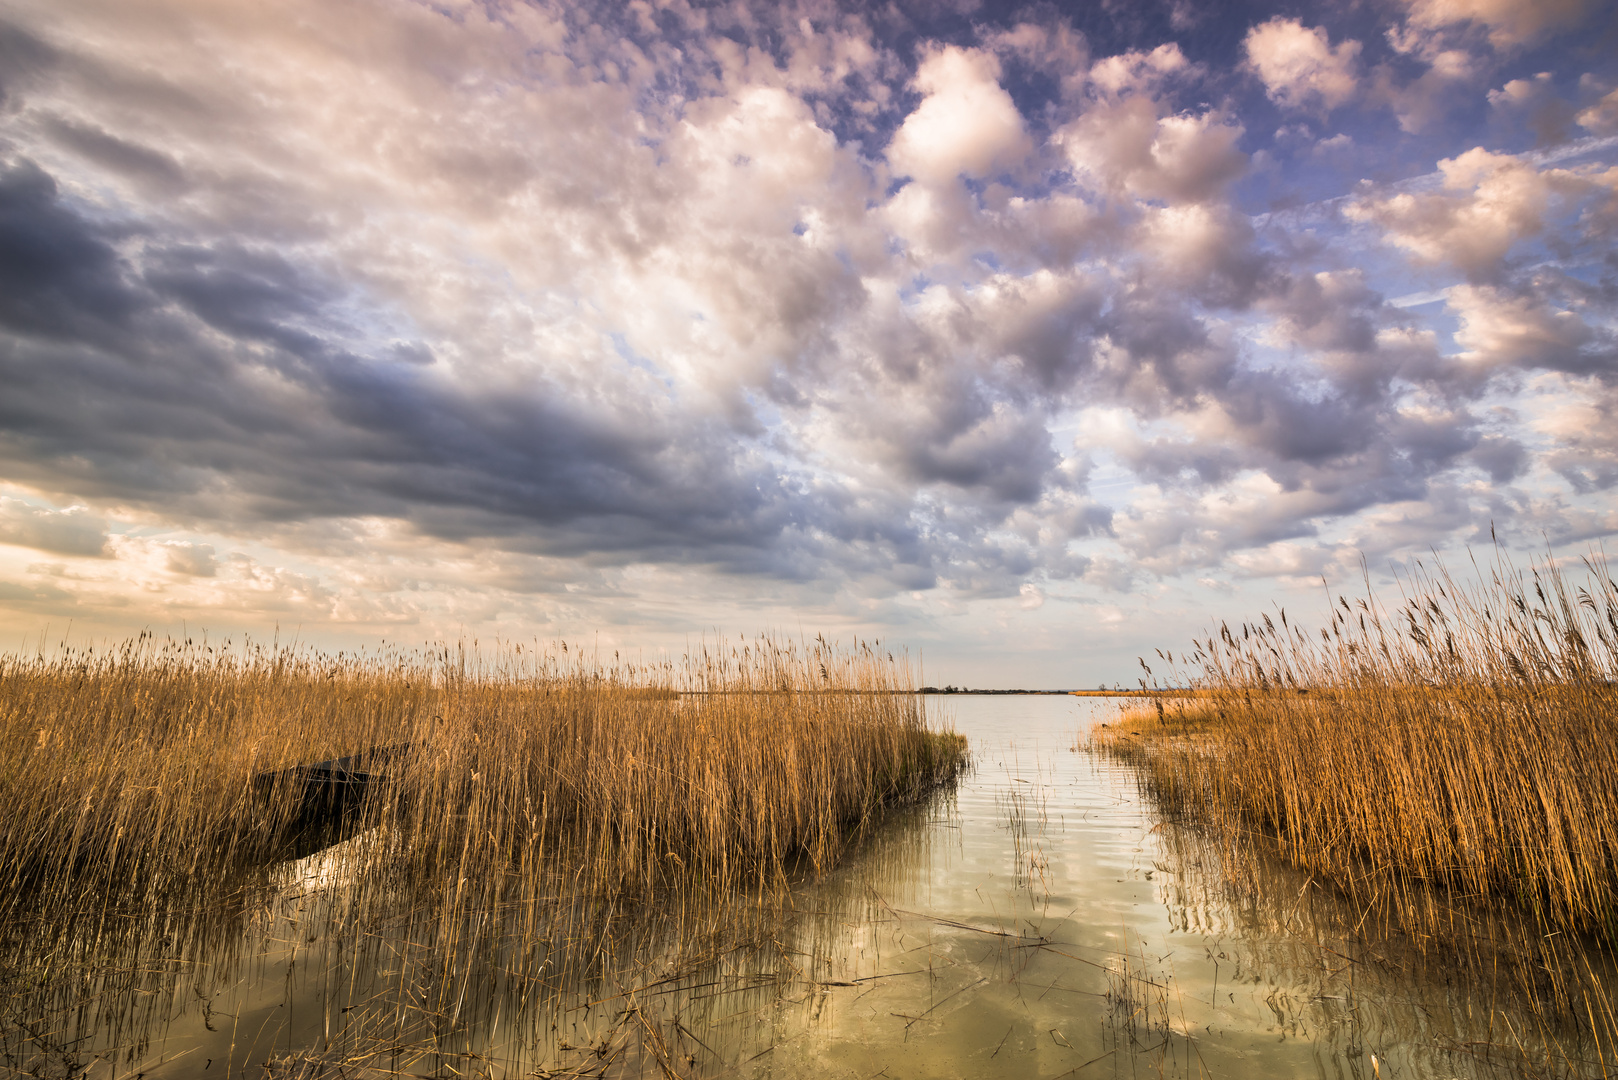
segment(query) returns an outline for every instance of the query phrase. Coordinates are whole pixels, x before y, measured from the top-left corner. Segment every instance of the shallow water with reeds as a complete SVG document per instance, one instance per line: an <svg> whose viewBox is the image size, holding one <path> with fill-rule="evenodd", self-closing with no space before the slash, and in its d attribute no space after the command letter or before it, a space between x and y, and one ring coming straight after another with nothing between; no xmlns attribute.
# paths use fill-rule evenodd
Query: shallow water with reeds
<svg viewBox="0 0 1618 1080"><path fill-rule="evenodd" d="M719 911L642 909L577 913L575 935L552 933L557 978L547 981L531 941L494 941L477 911L459 921L453 943L407 891L392 915L370 902L361 921L344 912L344 852L375 840L365 833L278 870L278 893L248 910L174 920L185 932L134 955L113 952L79 975L74 995L8 998L0 1043L12 1070L51 1076L769 1076L774 1077L1445 1076L1600 1073L1601 1052L1480 977L1362 920L1320 883L1260 856L1236 871L1213 845L1157 816L1126 766L1075 743L1116 705L1100 698L950 696L928 702L972 741L974 767L932 800L896 811L823 878L798 882L788 896L730 896ZM1605 962L1592 952L1571 958L1610 984Z"/></svg>

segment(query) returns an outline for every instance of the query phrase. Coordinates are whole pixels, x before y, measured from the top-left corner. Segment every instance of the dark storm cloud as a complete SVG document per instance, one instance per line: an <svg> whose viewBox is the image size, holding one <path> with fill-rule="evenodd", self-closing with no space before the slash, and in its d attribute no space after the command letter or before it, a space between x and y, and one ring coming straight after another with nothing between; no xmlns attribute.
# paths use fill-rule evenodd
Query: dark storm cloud
<svg viewBox="0 0 1618 1080"><path fill-rule="evenodd" d="M664 417L596 410L543 383L460 392L415 363L408 366L349 350L333 306L342 288L301 271L275 252L197 246L145 247L137 267L121 257L103 229L65 207L50 176L26 160L0 174L0 371L8 391L0 407L10 471L103 494L165 501L202 520L221 513L279 519L371 513L415 519L444 534L522 530L525 523L559 527L595 518L577 537L563 530L549 545L560 551L612 550L659 554L766 546L799 517L769 465L741 453L728 432L673 425Z"/></svg>
<svg viewBox="0 0 1618 1080"><path fill-rule="evenodd" d="M24 160L0 170L0 324L15 331L53 339L89 341L111 344L143 305L122 279L116 250L83 220L60 204L56 182L32 162Z"/></svg>

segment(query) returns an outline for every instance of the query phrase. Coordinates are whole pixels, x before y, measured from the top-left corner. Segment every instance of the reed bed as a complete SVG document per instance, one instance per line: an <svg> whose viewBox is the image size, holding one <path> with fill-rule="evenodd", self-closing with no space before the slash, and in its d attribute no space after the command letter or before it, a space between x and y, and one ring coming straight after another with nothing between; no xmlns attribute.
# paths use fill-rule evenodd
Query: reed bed
<svg viewBox="0 0 1618 1080"><path fill-rule="evenodd" d="M1403 583L1401 603L1385 608L1373 595L1332 597L1328 624L1306 631L1282 610L1195 641L1188 653L1159 652L1158 672L1143 658L1143 688L1165 681L1193 693L1165 694L1092 733L1095 743L1140 765L1148 789L1171 818L1211 830L1232 845L1270 843L1290 864L1356 900L1365 919L1401 928L1419 941L1489 959L1560 1014L1581 1014L1584 1026L1618 1038L1618 1023L1583 946L1608 954L1618 942L1618 589L1598 553L1571 575L1551 559L1520 569L1502 557L1467 579L1419 565ZM1502 962L1489 931L1502 914L1530 930Z"/></svg>
<svg viewBox="0 0 1618 1080"><path fill-rule="evenodd" d="M1367 906L1368 897L1335 887L1277 857L1276 847L1251 837L1236 845L1207 828L1165 821L1155 831L1158 866L1164 869L1163 900L1171 920L1219 937L1221 981L1264 988L1264 1002L1290 1037L1312 1038L1323 1051L1363 1065L1364 1075L1472 1078L1602 1076L1602 1058L1612 1064L1607 1033L1559 1015L1545 993L1524 994L1520 960L1530 956L1543 965L1536 992L1543 989L1550 966L1564 972L1563 985L1580 1005L1587 996L1595 1009L1615 976L1611 957L1562 935L1546 940L1536 927L1501 905L1469 906L1467 928L1474 941L1436 947L1431 940L1387 926ZM1372 1054L1383 1061L1379 1073L1369 1067ZM1506 964L1480 964L1484 956Z"/></svg>
<svg viewBox="0 0 1618 1080"><path fill-rule="evenodd" d="M554 649L450 647L329 655L305 649L166 641L146 635L116 647L0 659L0 1028L78 1009L72 1030L144 1027L137 1013L198 956L223 971L253 925L272 926L296 900L300 934L348 936L354 948L402 936L420 954L398 989L440 1023L490 979L530 1002L610 959L611 943L631 917L663 939L665 954L707 957L767 921L748 912L790 902L790 884L822 873L892 808L921 800L965 765L965 740L930 726L905 661L866 643L848 650L764 639L698 651L677 664L606 664L562 643ZM312 831L299 765L383 748L364 799ZM340 840L315 860L295 857ZM52 1045L28 1035L31 1053Z"/></svg>

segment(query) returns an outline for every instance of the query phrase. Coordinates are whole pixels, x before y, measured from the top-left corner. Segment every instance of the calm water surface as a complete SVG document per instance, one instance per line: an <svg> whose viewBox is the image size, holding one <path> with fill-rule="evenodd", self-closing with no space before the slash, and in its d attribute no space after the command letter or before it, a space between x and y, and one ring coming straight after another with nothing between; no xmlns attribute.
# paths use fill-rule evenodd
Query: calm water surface
<svg viewBox="0 0 1618 1080"><path fill-rule="evenodd" d="M298 865L288 901L239 952L179 957L181 977L147 991L148 1003L71 1029L92 1075L208 1076L339 1075L377 1074L835 1077L1292 1076L1360 1077L1513 1075L1489 1050L1533 1028L1485 989L1355 934L1351 916L1305 878L1276 865L1233 889L1216 856L1153 815L1127 770L1074 745L1118 704L1096 698L933 697L929 707L971 738L976 763L954 790L887 823L829 877L797 890L797 913L755 936L755 944L682 967L657 932L621 942L594 979L557 989L560 1003L532 1007L487 961L476 972L411 968L409 929L378 930L369 949L320 928L342 886L319 856Z"/></svg>
<svg viewBox="0 0 1618 1080"><path fill-rule="evenodd" d="M1432 1002L1414 1000L1406 984L1365 1002L1347 956L1325 964L1302 911L1283 929L1274 913L1234 907L1208 857L1174 849L1128 771L1075 745L1077 736L1118 709L1117 701L1048 697L954 697L937 700L976 748L976 769L960 786L952 812L938 814L927 824L926 855L871 921L850 932L845 977L858 986L826 990L824 1001L799 1004L773 1052L772 1076L1017 1077L1076 1075L1346 1076L1451 1075L1453 1062L1435 1059L1433 1038L1452 1046L1457 1032L1431 1020ZM858 888L862 867L852 862L829 888Z"/></svg>

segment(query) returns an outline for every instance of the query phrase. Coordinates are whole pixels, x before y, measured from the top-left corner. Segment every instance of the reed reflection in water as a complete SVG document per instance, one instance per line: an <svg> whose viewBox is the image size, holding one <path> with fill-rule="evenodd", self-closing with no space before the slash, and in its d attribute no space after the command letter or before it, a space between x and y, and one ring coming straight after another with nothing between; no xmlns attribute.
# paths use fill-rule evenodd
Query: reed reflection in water
<svg viewBox="0 0 1618 1080"><path fill-rule="evenodd" d="M1073 738L1112 706L1041 698L952 699L956 727L973 738L977 767L960 785L955 822L937 823L930 877L904 900L893 896L866 928L840 974L860 986L833 990L791 1030L796 1040L775 1050L777 1075L1088 1076L1095 1075L1453 1077L1601 1075L1612 1054L1573 1023L1552 1023L1516 982L1377 921L1331 886L1294 871L1259 842L1232 853L1159 816L1133 770L1074 746ZM1512 922L1469 913L1475 958L1527 950L1552 957ZM1610 956L1568 940L1553 959L1605 994L1615 979ZM826 887L857 888L857 867L845 866Z"/></svg>
<svg viewBox="0 0 1618 1080"><path fill-rule="evenodd" d="M1538 1020L1512 989L1410 942L1255 846L1240 858L1157 816L1128 769L1073 745L1106 703L1037 697L949 699L943 706L975 747L974 769L927 802L893 811L821 879L802 878L786 894L738 894L706 906L560 905L536 927L519 911L476 910L446 921L456 883L400 889L383 918L372 894L363 919L345 903L344 864L377 839L364 833L191 908L167 911L150 932L83 943L75 977L6 999L4 1047L12 1069L57 1076L88 1063L91 1075L382 1076L1170 1076L1475 1077L1599 1074L1604 1049ZM1563 958L1610 983L1608 959L1569 947ZM1510 947L1510 927L1477 927Z"/></svg>
<svg viewBox="0 0 1618 1080"><path fill-rule="evenodd" d="M895 808L854 847L866 891L818 894L825 906L804 907L800 892L769 890L667 904L581 900L560 858L552 882L495 911L461 906L453 886L400 885L388 899L372 883L356 905L353 874L377 864L378 830L367 830L309 856L267 867L255 882L201 883L182 903L139 919L80 920L81 937L54 945L72 956L42 982L8 977L0 1022L0 1064L15 1074L49 1076L559 1075L564 1076L699 1075L755 1060L777 1040L783 1009L821 993L848 926L870 922L880 893L907 894L926 873L930 821L952 816L950 784L922 803ZM7 953L21 958L28 948L13 941Z"/></svg>

